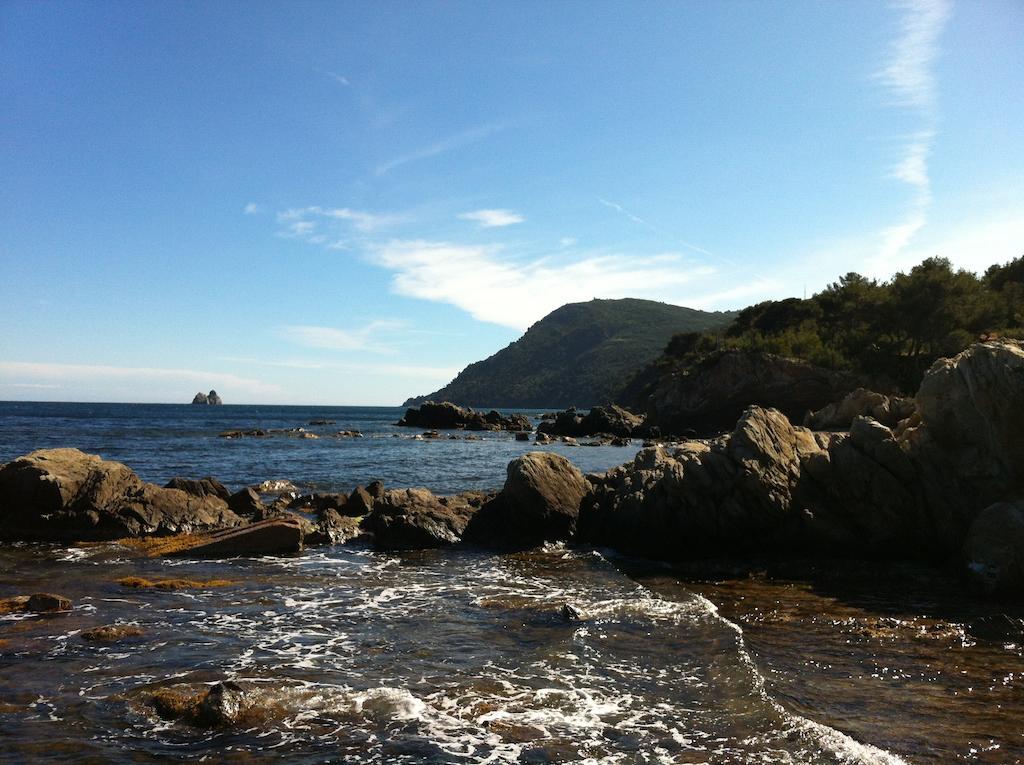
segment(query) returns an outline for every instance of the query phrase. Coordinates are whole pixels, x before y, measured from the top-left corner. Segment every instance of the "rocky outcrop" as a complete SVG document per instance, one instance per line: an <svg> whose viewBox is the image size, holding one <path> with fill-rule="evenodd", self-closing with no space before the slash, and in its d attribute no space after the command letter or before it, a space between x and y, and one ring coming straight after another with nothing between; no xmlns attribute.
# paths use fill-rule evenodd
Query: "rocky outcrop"
<svg viewBox="0 0 1024 765"><path fill-rule="evenodd" d="M399 426L448 430L459 429L478 431L495 431L499 430L518 431L531 431L533 427L528 418L519 414L504 416L493 409L485 414L468 408L457 406L449 402L437 403L428 401L417 408L409 408L401 420L395 424Z"/></svg>
<svg viewBox="0 0 1024 765"><path fill-rule="evenodd" d="M556 413L553 419L546 420L538 426L538 433L574 437L600 435L631 437L643 423L643 418L613 404L606 406L596 406L590 409L586 415L580 415L575 408Z"/></svg>
<svg viewBox="0 0 1024 765"><path fill-rule="evenodd" d="M403 550L434 548L459 543L470 519L479 509L487 497L479 493L469 493L448 497L438 497L425 488L387 490L379 498L375 499L371 513L363 523L374 536L374 544L378 549Z"/></svg>
<svg viewBox="0 0 1024 765"><path fill-rule="evenodd" d="M207 394L199 392L195 395L191 403L194 405L221 405L224 403L215 390L212 390Z"/></svg>
<svg viewBox="0 0 1024 765"><path fill-rule="evenodd" d="M127 466L73 449L39 450L0 467L0 540L19 541L51 541L106 540L141 535L182 533L234 526L242 522L221 499L212 495L194 496L179 489L167 489L143 482Z"/></svg>
<svg viewBox="0 0 1024 765"><path fill-rule="evenodd" d="M814 411L842 398L857 387L857 381L848 375L819 368L806 362L765 353L735 350L725 350L712 353L691 366L666 370L655 383L646 402L646 426L658 428L662 435L684 436L689 434L710 435L728 431L750 404L777 409L791 420L801 422L808 411Z"/></svg>
<svg viewBox="0 0 1024 765"><path fill-rule="evenodd" d="M946 561L963 556L988 590L1024 594L1020 565L1024 558L1024 521L1021 516L1021 484L1024 462L1024 352L1019 342L979 343L955 358L937 362L927 374L917 397L917 413L900 424L896 431L869 417L855 416L847 433L817 433L791 424L781 411L755 406L747 408L733 432L709 441L691 441L673 450L658 446L640 451L632 463L591 478L594 486L583 502L577 538L647 556L677 560L744 551L907 557Z"/></svg>
<svg viewBox="0 0 1024 765"><path fill-rule="evenodd" d="M829 404L815 412L810 412L804 417L803 425L813 430L848 430L857 416L869 417L890 428L894 428L902 421L912 416L916 410L914 399L896 396L889 396L862 388L857 388L840 401Z"/></svg>

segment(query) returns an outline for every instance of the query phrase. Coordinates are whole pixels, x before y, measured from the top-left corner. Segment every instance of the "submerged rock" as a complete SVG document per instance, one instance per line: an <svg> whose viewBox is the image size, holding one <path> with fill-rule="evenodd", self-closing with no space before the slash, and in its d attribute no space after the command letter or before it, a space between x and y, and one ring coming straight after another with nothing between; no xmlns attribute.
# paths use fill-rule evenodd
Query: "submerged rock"
<svg viewBox="0 0 1024 765"><path fill-rule="evenodd" d="M226 503L217 496L193 496L179 489L168 489L145 483L125 465L72 449L38 450L0 467L0 541L46 541L109 540L132 536L188 532L238 525L242 520L229 510Z"/></svg>
<svg viewBox="0 0 1024 765"><path fill-rule="evenodd" d="M144 636L145 632L142 628L136 625L128 624L118 624L114 625L106 625L84 630L80 635L82 639L90 642L107 643L113 643L132 638Z"/></svg>

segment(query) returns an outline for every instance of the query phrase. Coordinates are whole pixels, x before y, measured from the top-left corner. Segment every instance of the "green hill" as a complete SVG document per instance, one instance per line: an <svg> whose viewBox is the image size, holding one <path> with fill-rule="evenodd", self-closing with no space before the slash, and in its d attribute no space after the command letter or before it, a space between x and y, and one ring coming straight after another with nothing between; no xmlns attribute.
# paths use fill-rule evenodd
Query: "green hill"
<svg viewBox="0 0 1024 765"><path fill-rule="evenodd" d="M429 395L409 399L404 405L414 406L428 400L445 401L471 407L587 407L611 401L636 371L659 356L672 336L681 332L701 332L729 324L737 314L733 312L707 312L641 299L595 300L562 306L530 327L521 338L487 359L471 364L445 387Z"/></svg>

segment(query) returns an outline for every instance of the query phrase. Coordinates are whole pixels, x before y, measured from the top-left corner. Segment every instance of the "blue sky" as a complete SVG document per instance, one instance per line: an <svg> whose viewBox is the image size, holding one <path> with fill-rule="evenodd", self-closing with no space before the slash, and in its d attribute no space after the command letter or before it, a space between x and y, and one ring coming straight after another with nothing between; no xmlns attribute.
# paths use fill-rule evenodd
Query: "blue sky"
<svg viewBox="0 0 1024 765"><path fill-rule="evenodd" d="M1024 6L1019 2L801 2L45 3L4 1L0 15L0 399L188 402L195 391L216 388L228 403L392 404L439 387L466 365L505 346L536 320L563 303L599 297L643 297L700 308L736 308L764 299L809 294L850 270L882 278L937 253L973 271L1024 253Z"/></svg>

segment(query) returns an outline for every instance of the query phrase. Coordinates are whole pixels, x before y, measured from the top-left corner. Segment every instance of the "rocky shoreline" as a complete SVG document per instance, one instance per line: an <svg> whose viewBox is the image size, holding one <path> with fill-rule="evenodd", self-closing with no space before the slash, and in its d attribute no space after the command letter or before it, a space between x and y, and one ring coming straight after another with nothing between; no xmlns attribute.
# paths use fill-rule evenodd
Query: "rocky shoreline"
<svg viewBox="0 0 1024 765"><path fill-rule="evenodd" d="M7 542L117 542L143 555L236 555L295 552L305 546L363 541L381 550L421 549L460 544L506 549L556 541L603 546L650 558L681 562L721 555L824 556L922 560L956 569L986 593L1015 599L1024 594L1024 350L1019 342L978 343L954 358L938 361L927 374L912 404L858 393L815 417L832 426L852 415L849 432L815 431L791 423L780 411L750 405L732 431L718 437L643 448L632 462L602 474L583 475L567 459L551 452L530 452L511 461L502 490L440 497L425 489L355 488L350 494L269 496L250 486L232 494L214 479L175 479L163 488L142 482L128 467L71 449L42 450L0 467L0 540ZM612 426L626 418L612 409L597 412ZM480 427L503 428L507 424L483 417ZM897 421L891 413L910 414Z"/></svg>

